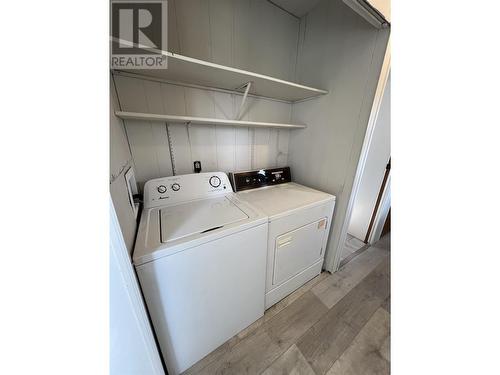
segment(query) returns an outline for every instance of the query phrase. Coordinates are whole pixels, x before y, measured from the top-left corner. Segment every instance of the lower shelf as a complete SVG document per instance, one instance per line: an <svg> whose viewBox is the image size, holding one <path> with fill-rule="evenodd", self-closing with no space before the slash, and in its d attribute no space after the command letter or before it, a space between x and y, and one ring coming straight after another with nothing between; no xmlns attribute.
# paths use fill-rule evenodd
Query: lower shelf
<svg viewBox="0 0 500 375"><path fill-rule="evenodd" d="M115 113L119 118L126 119L131 119L153 121L177 123L187 123L211 125L242 126L240 127L256 127L279 128L287 128L291 129L298 128L306 128L306 125L300 124L275 123L271 122L261 122L249 121L233 120L208 118L189 116L165 115L159 114L142 113L132 112L116 111Z"/></svg>

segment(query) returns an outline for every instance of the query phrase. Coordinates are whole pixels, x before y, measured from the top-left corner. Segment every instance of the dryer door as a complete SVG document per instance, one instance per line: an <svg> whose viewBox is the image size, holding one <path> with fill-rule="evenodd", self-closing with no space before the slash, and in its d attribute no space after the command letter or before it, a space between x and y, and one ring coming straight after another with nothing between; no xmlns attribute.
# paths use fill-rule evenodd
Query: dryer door
<svg viewBox="0 0 500 375"><path fill-rule="evenodd" d="M286 281L313 264L321 258L323 254L323 248L324 238L327 226L327 218L323 218L319 220L286 233L277 237L275 242L274 255L273 286L276 286Z"/></svg>

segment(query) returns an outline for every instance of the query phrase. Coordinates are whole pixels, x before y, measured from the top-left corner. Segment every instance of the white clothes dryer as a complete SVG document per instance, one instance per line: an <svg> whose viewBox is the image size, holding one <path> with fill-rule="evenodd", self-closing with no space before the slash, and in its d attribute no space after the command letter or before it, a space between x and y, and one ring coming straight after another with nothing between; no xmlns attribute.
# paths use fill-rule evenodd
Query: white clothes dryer
<svg viewBox="0 0 500 375"><path fill-rule="evenodd" d="M335 203L335 196L295 183L291 182L291 175L289 166L283 168L265 169L246 172L237 172L230 174L231 182L238 198L265 213L269 219L269 229L267 251L266 291L265 307L269 308L321 272Z"/></svg>

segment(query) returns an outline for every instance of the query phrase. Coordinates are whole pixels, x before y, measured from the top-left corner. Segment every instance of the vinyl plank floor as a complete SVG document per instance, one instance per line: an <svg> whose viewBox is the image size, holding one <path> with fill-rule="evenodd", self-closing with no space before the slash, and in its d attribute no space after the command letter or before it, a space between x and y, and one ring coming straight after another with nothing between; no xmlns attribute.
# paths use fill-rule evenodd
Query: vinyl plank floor
<svg viewBox="0 0 500 375"><path fill-rule="evenodd" d="M312 367L316 374L325 374L346 349L365 324L389 295L389 262L385 261L380 264L365 278L334 306L297 342L297 346Z"/></svg>
<svg viewBox="0 0 500 375"><path fill-rule="evenodd" d="M348 233L342 249L341 256L341 262L347 261L346 260L346 259L354 257L356 253L360 251L360 249L361 249L367 246L364 242L351 235Z"/></svg>
<svg viewBox="0 0 500 375"><path fill-rule="evenodd" d="M241 339L266 322L276 315L281 311L293 303L313 287L322 281L330 276L330 273L324 272L312 279L301 287L271 307L266 311L264 316L242 331L237 335Z"/></svg>
<svg viewBox="0 0 500 375"><path fill-rule="evenodd" d="M285 313L285 318L281 317L273 322L269 323L273 318L303 296L313 287L331 275L327 271L323 273L312 279L294 292L270 308L265 312L264 316L236 335L195 364L183 373L184 375L201 374L208 374L212 371L227 374L231 373L231 368L240 369L240 362L236 361L237 356L243 356L245 351L251 351L256 349L244 344L242 348L234 348L239 344L246 341L259 342L251 336L257 335L261 341L260 344L265 345L269 344L263 336L261 331L265 330L270 327L276 340L281 343L281 349L276 353L282 353L283 343L292 332L285 330L282 322L294 317L296 311L301 311L307 303L311 301L311 295L307 298L301 299L299 304ZM319 313L327 311L317 299L311 307L315 307L320 309ZM299 334L305 329L309 328L312 323L301 327L294 327ZM258 367L248 367L247 373L256 369ZM304 311L306 318L310 310ZM242 359L241 363L246 362Z"/></svg>
<svg viewBox="0 0 500 375"><path fill-rule="evenodd" d="M229 340L186 371L185 374L303 374L307 375L338 374L389 374L389 333L388 322L390 318L390 237L380 244L375 244L348 263L338 272L334 274L324 272L266 311L263 317Z"/></svg>
<svg viewBox="0 0 500 375"><path fill-rule="evenodd" d="M325 314L328 310L314 294L308 292L267 321L238 343L226 349L221 349L225 352L213 359L201 369L188 369L187 373L206 374L259 374L267 368L280 356L289 349L291 345Z"/></svg>
<svg viewBox="0 0 500 375"><path fill-rule="evenodd" d="M387 258L389 253L386 249L370 248L348 263L340 270L317 284L312 288L312 292L330 309L375 268L379 264Z"/></svg>
<svg viewBox="0 0 500 375"><path fill-rule="evenodd" d="M389 352L390 350L390 319L389 314L384 308L379 308L370 319L355 338L349 347L333 365L327 373L327 375L382 375L389 374L390 370Z"/></svg>
<svg viewBox="0 0 500 375"><path fill-rule="evenodd" d="M296 345L293 345L284 353L269 367L261 374L266 375L285 375L283 374L292 375L316 375L312 369Z"/></svg>
<svg viewBox="0 0 500 375"><path fill-rule="evenodd" d="M327 313L328 309L313 293L307 291L304 295L264 324L265 329L279 346L286 350L295 342L311 327L323 316Z"/></svg>
<svg viewBox="0 0 500 375"><path fill-rule="evenodd" d="M265 330L258 330L257 332L239 343L230 349L216 360L215 360L196 373L199 374L216 374L220 375L233 374L259 374L268 367L282 354L282 350L269 336Z"/></svg>
<svg viewBox="0 0 500 375"><path fill-rule="evenodd" d="M378 241L371 246L373 247L382 248L388 250L390 250L391 246L391 234L390 232L388 233L379 239L379 241Z"/></svg>

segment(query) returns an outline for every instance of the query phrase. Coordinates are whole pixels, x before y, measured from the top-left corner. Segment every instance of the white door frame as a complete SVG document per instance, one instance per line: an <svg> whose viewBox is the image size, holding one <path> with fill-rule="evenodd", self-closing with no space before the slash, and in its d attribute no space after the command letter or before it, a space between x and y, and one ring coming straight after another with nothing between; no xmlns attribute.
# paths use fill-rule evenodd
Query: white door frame
<svg viewBox="0 0 500 375"><path fill-rule="evenodd" d="M342 224L340 236L335 255L333 267L335 273L340 267L340 261L343 247L347 238L347 234L356 196L358 192L361 180L366 163L368 153L373 136L374 131L384 92L390 71L391 53L390 39L389 39L375 95L373 102L367 127L353 184L343 224ZM376 221L373 225L377 225Z"/></svg>
<svg viewBox="0 0 500 375"><path fill-rule="evenodd" d="M144 344L150 360L150 366L154 375L163 375L165 374L156 343L153 334L145 307L128 251L125 244L111 197L109 197L110 225L110 255L116 259L122 278L132 305L137 324L142 333Z"/></svg>

